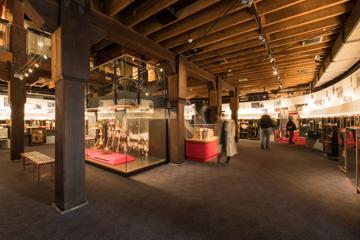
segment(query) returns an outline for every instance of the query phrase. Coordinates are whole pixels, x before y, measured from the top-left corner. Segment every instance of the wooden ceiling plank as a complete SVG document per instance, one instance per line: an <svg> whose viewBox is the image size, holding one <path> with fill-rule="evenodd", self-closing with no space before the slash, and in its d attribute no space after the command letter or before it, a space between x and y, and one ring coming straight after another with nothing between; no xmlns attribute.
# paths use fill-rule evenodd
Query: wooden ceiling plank
<svg viewBox="0 0 360 240"><path fill-rule="evenodd" d="M204 9L220 1L221 0L199 0L179 10L175 13L175 15L177 19L176 20L164 25L155 19L153 19L143 22L140 27L140 31L139 32L147 36L155 32L160 30L165 27L175 23Z"/></svg>
<svg viewBox="0 0 360 240"><path fill-rule="evenodd" d="M276 33L269 34L269 41L276 40L274 39L279 40L284 38L288 38L290 36L294 36L309 32L316 30L322 29L326 31L327 30L332 29L336 27L338 27L342 25L347 16L346 15L342 15L315 22L314 22L310 24L299 26L289 29L285 31L276 32Z"/></svg>
<svg viewBox="0 0 360 240"><path fill-rule="evenodd" d="M278 32L285 31L292 28L298 27L304 25L308 25L308 24L335 17L346 13L351 11L352 2L348 2L347 4L338 5L327 9L320 10L295 18L282 22L272 25L264 27L264 32L265 30L266 34L270 34Z"/></svg>
<svg viewBox="0 0 360 240"><path fill-rule="evenodd" d="M138 7L132 11L130 11L122 16L119 16L123 23L129 27L133 27L137 24L143 21L164 9L170 6L178 1L179 0L157 0L155 1L151 0L147 0L144 2Z"/></svg>
<svg viewBox="0 0 360 240"><path fill-rule="evenodd" d="M233 45L228 46L223 48L216 48L212 50L214 51L202 53L204 52L202 52L198 54L194 57L189 59L192 61L199 61L208 58L214 57L220 55L217 53L221 53L222 55L252 47L259 45L261 45L257 38L254 39L255 35L256 36L256 32L254 35L253 40ZM300 42L313 37L317 35L312 34L314 35L309 34L305 34L299 35L278 41L275 40L269 43L271 48L286 45L299 43L300 45ZM334 35L333 30L332 32L326 33L322 36L324 36L323 40L326 41L329 39L327 37L330 33ZM331 36L335 38L338 36L336 35Z"/></svg>
<svg viewBox="0 0 360 240"><path fill-rule="evenodd" d="M299 17L300 16L312 13L317 14L313 12L315 12L321 10L328 11L331 9L326 9L332 7L342 4L351 0L315 0L317 1L311 0L307 0L300 3L296 4L284 9L276 11L272 13L265 15L265 26L276 23L286 21L290 19Z"/></svg>
<svg viewBox="0 0 360 240"><path fill-rule="evenodd" d="M259 43L258 38L258 33L257 31L254 31L246 33L233 37L233 38L223 40L207 46L202 47L201 50L201 54L202 54L220 49L238 44L244 43L249 41L252 40L257 40ZM190 51L185 53L182 53L186 56L187 55L191 55Z"/></svg>
<svg viewBox="0 0 360 240"><path fill-rule="evenodd" d="M260 3L256 4L257 12L258 10L259 15L269 14L269 13L280 10L305 1L306 0L274 0L268 1L264 0L266 1L261 1Z"/></svg>
<svg viewBox="0 0 360 240"><path fill-rule="evenodd" d="M229 69L236 69L236 68L252 64L268 64L269 62L267 57L260 57L258 58L241 60L237 61L221 66L214 66L210 68L205 69L214 74L219 74L219 73L227 71ZM281 56L276 59L278 61L283 61L295 59L305 57L313 57L316 55L325 55L328 51L324 51L319 54L319 51L315 51L308 53L304 53L300 55L293 55Z"/></svg>
<svg viewBox="0 0 360 240"><path fill-rule="evenodd" d="M192 29L196 28L211 22L223 16L227 11L229 15L230 14L239 10L245 7L240 1L236 0L229 0L225 1L221 1L193 15L160 30L150 35L150 37L157 42L161 42L165 40L180 34L183 33L188 32ZM246 10L242 10L243 16L242 18L250 19L251 17L250 13ZM207 30L207 27L203 26L203 32Z"/></svg>
<svg viewBox="0 0 360 240"><path fill-rule="evenodd" d="M200 48L207 45L223 41L236 36L243 35L246 33L254 31L258 29L257 25L256 25L255 21L251 20L225 29L208 35L202 38L197 43L195 47ZM189 50L191 46L188 42L184 43L184 39L180 40L182 41L172 41L161 43L166 47L171 48L172 51L176 52L181 53L185 52Z"/></svg>
<svg viewBox="0 0 360 240"><path fill-rule="evenodd" d="M285 30L281 31L284 33L275 33L274 35L270 35L270 42L277 41L287 38L292 37L294 41L299 35L299 37L304 36L305 33L313 32L315 30L322 30L327 27L333 27L335 23L336 24L340 24L340 22L341 16L336 16L331 18L322 20L318 22L314 23L312 23L312 22L307 25L303 26L297 26L290 30ZM232 46L234 47L229 46L228 48L218 49L212 52L202 53L201 51L200 53L195 55L195 57L189 58L192 61L198 61L198 60L212 57L217 56L219 52L223 53L227 53L232 52L239 50L237 45ZM288 35L286 31L292 32ZM300 21L301 24L304 21ZM303 20L305 19L301 19L299 20Z"/></svg>
<svg viewBox="0 0 360 240"><path fill-rule="evenodd" d="M178 28L183 30L173 30L172 34L166 35L170 32L165 29L161 30L153 36L149 36L155 40L161 43L161 45L167 46L168 48L172 48L182 44L185 44L188 38L196 40L204 36L204 30L212 28L208 35L227 29L232 26L238 25L243 22L252 21L254 25L253 16L250 15L248 9L244 9L237 12L230 13L224 17L218 22L213 26L214 22L208 22L204 20L198 23L196 28L191 27L192 21L186 22L180 21L179 24L183 22L186 25L191 25L185 31L183 26L179 26ZM259 2L258 7L263 5L266 7L260 7L262 10L261 14L269 13L277 9L291 5L305 0L272 0L270 5L265 1ZM216 8L214 11L215 12L219 11ZM162 34L164 36L159 36L158 34ZM217 38L221 38L218 34ZM223 34L226 36L227 33ZM198 45L201 46L201 44Z"/></svg>
<svg viewBox="0 0 360 240"><path fill-rule="evenodd" d="M230 62L237 59L247 55L250 54L255 56L257 56L253 54L259 52L264 52L264 48L261 46L255 46L257 47L247 48L243 50L232 52L230 53L217 56L203 60L199 61L195 61L193 62L201 66L202 66L226 59L226 60ZM283 45L282 47L278 47L273 49L274 56L285 55L297 51L297 49L289 49L285 51L285 47ZM301 46L297 47L305 51L311 49L323 48L325 44L326 44L326 47L329 47L328 43L321 43L320 44L316 44L311 46Z"/></svg>
<svg viewBox="0 0 360 240"><path fill-rule="evenodd" d="M133 2L135 1L133 0L106 0L104 4L104 10L105 14L109 15L110 16L114 16L118 14L118 13L124 9Z"/></svg>

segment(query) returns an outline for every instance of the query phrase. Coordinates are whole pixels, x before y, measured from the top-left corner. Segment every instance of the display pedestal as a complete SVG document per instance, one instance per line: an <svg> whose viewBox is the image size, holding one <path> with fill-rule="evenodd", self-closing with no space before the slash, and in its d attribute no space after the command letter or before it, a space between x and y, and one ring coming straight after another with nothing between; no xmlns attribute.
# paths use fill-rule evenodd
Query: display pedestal
<svg viewBox="0 0 360 240"><path fill-rule="evenodd" d="M218 153L218 139L219 138L215 137L210 139L205 140L193 139L186 139L186 155L187 159L192 160L203 162L205 162L217 157Z"/></svg>

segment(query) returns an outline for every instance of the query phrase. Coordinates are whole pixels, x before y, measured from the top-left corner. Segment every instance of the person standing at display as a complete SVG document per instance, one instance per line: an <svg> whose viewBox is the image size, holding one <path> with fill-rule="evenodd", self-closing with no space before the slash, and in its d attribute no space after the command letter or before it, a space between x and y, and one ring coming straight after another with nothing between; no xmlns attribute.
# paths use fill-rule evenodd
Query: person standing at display
<svg viewBox="0 0 360 240"><path fill-rule="evenodd" d="M220 127L219 136L220 141L219 144L219 153L217 161L218 165L219 163L220 165L222 156L226 155L226 164L229 164L230 162L231 157L237 154L237 146L235 140L235 124L233 120L228 120L224 121L219 121L219 129Z"/></svg>
<svg viewBox="0 0 360 240"><path fill-rule="evenodd" d="M269 143L270 137L272 130L273 124L271 119L269 115L265 114L261 117L260 121L261 133L261 149L269 149Z"/></svg>
<svg viewBox="0 0 360 240"><path fill-rule="evenodd" d="M288 133L289 139L289 144L296 144L293 141L294 131L296 130L296 126L294 122L292 117L289 117L289 119L287 123L286 129Z"/></svg>

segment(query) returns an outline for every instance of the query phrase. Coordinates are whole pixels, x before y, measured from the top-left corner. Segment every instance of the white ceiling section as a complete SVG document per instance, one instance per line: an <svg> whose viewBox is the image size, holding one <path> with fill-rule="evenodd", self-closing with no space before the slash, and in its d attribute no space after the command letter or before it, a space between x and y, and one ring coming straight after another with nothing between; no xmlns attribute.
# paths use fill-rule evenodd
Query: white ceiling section
<svg viewBox="0 0 360 240"><path fill-rule="evenodd" d="M320 86L334 79L347 71L355 64L360 60L360 1L358 1L354 8L353 12L349 17L344 27L344 31L339 35L333 47L327 57L323 65L320 70L316 81L315 86L316 87Z"/></svg>

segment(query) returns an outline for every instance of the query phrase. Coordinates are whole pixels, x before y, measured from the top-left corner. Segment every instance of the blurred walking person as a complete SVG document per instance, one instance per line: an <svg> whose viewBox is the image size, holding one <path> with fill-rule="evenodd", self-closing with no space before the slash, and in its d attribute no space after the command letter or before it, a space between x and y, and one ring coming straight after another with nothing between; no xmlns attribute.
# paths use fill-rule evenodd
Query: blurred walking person
<svg viewBox="0 0 360 240"><path fill-rule="evenodd" d="M261 117L260 121L261 133L261 149L269 149L269 143L272 130L273 124L272 120L269 115L265 114Z"/></svg>
<svg viewBox="0 0 360 240"><path fill-rule="evenodd" d="M220 129L219 155L217 161L218 164L222 163L221 162L221 158L226 155L226 164L229 164L230 162L231 157L237 154L237 145L235 141L235 132L236 128L235 124L233 120L225 120L227 121L222 121L220 127L221 131Z"/></svg>
<svg viewBox="0 0 360 240"><path fill-rule="evenodd" d="M289 141L289 144L296 144L293 142L294 132L296 130L296 126L294 122L292 117L289 117L289 119L287 123L286 129L288 133L289 139L288 137Z"/></svg>

